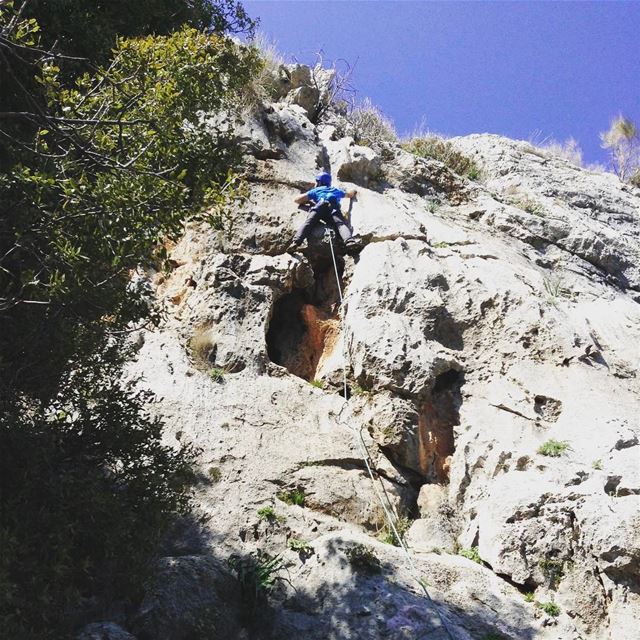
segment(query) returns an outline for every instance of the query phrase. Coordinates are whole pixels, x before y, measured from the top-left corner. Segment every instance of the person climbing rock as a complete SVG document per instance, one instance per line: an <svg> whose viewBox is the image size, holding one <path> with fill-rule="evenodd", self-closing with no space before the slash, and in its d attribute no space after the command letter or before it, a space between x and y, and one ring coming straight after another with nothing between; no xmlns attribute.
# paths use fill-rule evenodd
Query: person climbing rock
<svg viewBox="0 0 640 640"><path fill-rule="evenodd" d="M346 197L350 199L355 198L357 193L355 189L346 192L338 188L331 186L332 179L330 173L322 172L315 178L316 187L295 199L296 204L301 205L309 202L313 203L306 220L298 230L287 249L288 253L297 250L308 235L315 224L321 221L331 228L335 229L340 236L347 249L358 246L342 213L340 206L340 200Z"/></svg>

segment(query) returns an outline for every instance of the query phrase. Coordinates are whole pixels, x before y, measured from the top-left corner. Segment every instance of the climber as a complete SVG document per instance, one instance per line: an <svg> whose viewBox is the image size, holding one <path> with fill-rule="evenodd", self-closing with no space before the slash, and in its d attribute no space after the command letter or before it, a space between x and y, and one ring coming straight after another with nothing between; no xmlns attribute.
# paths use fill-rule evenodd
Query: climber
<svg viewBox="0 0 640 640"><path fill-rule="evenodd" d="M314 224L321 221L338 232L344 243L346 248L352 248L357 246L350 229L345 220L340 207L340 200L345 197L353 200L358 192L354 189L346 192L331 185L331 174L322 171L316 178L316 187L295 199L295 204L302 205L309 202L313 205L306 220L298 230L287 249L288 253L298 249L304 240L309 234Z"/></svg>

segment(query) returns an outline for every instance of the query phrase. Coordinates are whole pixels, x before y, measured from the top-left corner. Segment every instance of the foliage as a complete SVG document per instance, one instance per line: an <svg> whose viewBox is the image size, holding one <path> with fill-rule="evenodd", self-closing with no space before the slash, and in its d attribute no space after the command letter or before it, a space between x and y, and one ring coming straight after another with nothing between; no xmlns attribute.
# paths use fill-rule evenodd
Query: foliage
<svg viewBox="0 0 640 640"><path fill-rule="evenodd" d="M187 12L199 6L223 10L240 6L228 1L182 3L177 0L146 0L133 7L120 1L96 4L85 0L4 2L0 8L0 199L0 521L0 624L7 635L27 640L69 637L87 612L117 601L130 607L140 595L160 541L177 514L188 510L194 450L186 445L176 451L161 444L162 423L145 413L151 396L121 382L123 368L132 355L127 339L136 324L160 321L140 266L149 261L164 239L179 234L184 220L236 191L235 163L237 154L228 134L231 98L256 66L255 55L219 34L207 36L189 27L163 37L115 38L116 32L128 20L134 33L144 33L154 20L169 30L179 14L161 12L182 4ZM59 51L93 55L90 61L71 60ZM111 29L105 21L113 9L117 13ZM43 31L33 15L43 17ZM204 111L217 114L205 122ZM46 49L55 40L58 50Z"/></svg>
<svg viewBox="0 0 640 640"><path fill-rule="evenodd" d="M226 369L218 367L214 367L209 370L209 376L211 380L215 383L220 383L224 381L224 378L227 372Z"/></svg>
<svg viewBox="0 0 640 640"><path fill-rule="evenodd" d="M550 588L555 589L558 585L564 575L564 561L553 558L547 558L539 561L539 566L542 572L548 580Z"/></svg>
<svg viewBox="0 0 640 640"><path fill-rule="evenodd" d="M570 297L571 291L565 287L562 277L557 276L555 277L545 277L543 280L543 285L550 302L554 302L559 297Z"/></svg>
<svg viewBox="0 0 640 640"><path fill-rule="evenodd" d="M219 483L222 477L222 473L219 467L215 467L213 466L208 469L208 475L212 483Z"/></svg>
<svg viewBox="0 0 640 640"><path fill-rule="evenodd" d="M110 0L104 3L93 0L30 0L23 15L36 19L46 35L43 45L49 48L55 41L58 50L68 55L83 57L95 62L102 63L108 59L117 37L134 37L148 34L167 35L187 23L199 30L210 29L218 33L252 32L255 26L240 3L235 0L189 0L138 0L133 3L128 0Z"/></svg>
<svg viewBox="0 0 640 640"><path fill-rule="evenodd" d="M569 441L560 441L553 439L549 439L538 448L537 453L545 456L554 457L559 457L563 455L566 451L570 449Z"/></svg>
<svg viewBox="0 0 640 640"><path fill-rule="evenodd" d="M0 503L2 510L0 533L3 549L0 559L0 626L9 637L38 639L68 637L83 607L96 599L103 601L137 597L150 568L150 559L174 515L188 509L194 452L190 447L175 451L161 444L161 423L144 412L150 395L121 386L118 381L120 367L99 356L60 381L58 398L44 411L25 405L4 408L0 437Z"/></svg>
<svg viewBox="0 0 640 640"><path fill-rule="evenodd" d="M351 394L357 396L362 397L371 396L371 391L366 389L357 383L353 382L350 386L350 390Z"/></svg>
<svg viewBox="0 0 640 640"><path fill-rule="evenodd" d="M514 200L513 203L514 205L531 214L543 217L547 216L547 212L543 205L529 196L524 196Z"/></svg>
<svg viewBox="0 0 640 640"><path fill-rule="evenodd" d="M253 553L246 557L232 556L228 562L229 566L235 574L240 584L241 590L241 596L251 614L258 603L265 599L269 592L283 579L279 574L284 567L281 555L271 556L267 554Z"/></svg>
<svg viewBox="0 0 640 640"><path fill-rule="evenodd" d="M379 540L384 543L396 546L400 546L400 543L397 539L391 527L387 523L382 532L378 537ZM399 517L394 524L394 525L401 540L403 540L413 521L406 517Z"/></svg>
<svg viewBox="0 0 640 640"><path fill-rule="evenodd" d="M538 129L529 140L533 147L529 151L543 157L555 157L564 159L580 167L583 167L582 150L577 140L572 137L567 138L563 143L548 136L543 138L540 131Z"/></svg>
<svg viewBox="0 0 640 640"><path fill-rule="evenodd" d="M310 381L310 384L314 387L319 389L323 389L324 386L322 380L314 379Z"/></svg>
<svg viewBox="0 0 640 640"><path fill-rule="evenodd" d="M216 127L201 117L201 110L223 112L226 98L253 68L253 57L228 40L186 29L166 37L119 40L111 64L92 75L83 74L72 88L62 86L57 65L44 61L33 64L49 103L47 113L26 119L34 128L32 139L23 143L16 139L7 144L8 155L14 162L0 182L0 200L3 204L1 285L5 326L0 342L3 354L0 370L15 377L10 383L41 392L57 377L49 375L54 366L64 368L78 351L87 351L92 337L121 330L149 313L144 281L127 285L132 269L154 250L163 236L179 234L185 217L204 207L234 179L227 173L235 161L235 151L223 126ZM48 367L41 368L42 352L49 352Z"/></svg>
<svg viewBox="0 0 640 640"><path fill-rule="evenodd" d="M597 459L592 462L592 469L597 470L602 470L603 467L601 459Z"/></svg>
<svg viewBox="0 0 640 640"><path fill-rule="evenodd" d="M284 517L277 514L273 506L269 505L258 509L257 513L260 519L266 520L271 523L272 522L282 522L286 519Z"/></svg>
<svg viewBox="0 0 640 640"><path fill-rule="evenodd" d="M373 105L370 99L367 98L349 114L348 118L351 128L351 132L356 143L377 149L387 144L397 142L397 135L393 124L377 107Z"/></svg>
<svg viewBox="0 0 640 640"><path fill-rule="evenodd" d="M635 171L635 172L631 177L630 176L629 183L634 186L640 188L640 168Z"/></svg>
<svg viewBox="0 0 640 640"><path fill-rule="evenodd" d="M481 169L473 160L461 152L456 150L451 142L438 135L430 134L428 135L414 137L401 145L406 150L420 157L432 158L441 162L455 173L461 176L465 176L473 180L478 180L481 176Z"/></svg>
<svg viewBox="0 0 640 640"><path fill-rule="evenodd" d="M535 600L535 594L532 592L527 592L524 594L524 598L526 602L533 603Z"/></svg>
<svg viewBox="0 0 640 640"><path fill-rule="evenodd" d="M293 488L295 489L286 490L282 491L277 494L278 499L284 502L289 505L296 505L301 507L305 507L305 493L303 488Z"/></svg>
<svg viewBox="0 0 640 640"><path fill-rule="evenodd" d="M313 546L306 541L296 538L290 538L288 542L288 547L292 550L299 553L304 556L309 556L313 554Z"/></svg>
<svg viewBox="0 0 640 640"><path fill-rule="evenodd" d="M548 615L553 617L557 617L561 612L560 608L556 603L552 602L536 602L535 606L541 609Z"/></svg>
<svg viewBox="0 0 640 640"><path fill-rule="evenodd" d="M279 99L282 95L285 85L283 76L282 67L286 62L273 42L269 41L263 33L259 33L250 41L250 45L261 62L249 81L241 90L238 97L240 105L246 109L250 109L260 102Z"/></svg>
<svg viewBox="0 0 640 640"><path fill-rule="evenodd" d="M349 547L344 551L352 567L359 571L366 573L375 574L381 572L381 564L379 559L373 550L362 544L358 543Z"/></svg>
<svg viewBox="0 0 640 640"><path fill-rule="evenodd" d="M468 549L461 549L458 554L479 564L482 564L482 560L479 554L478 547L472 547Z"/></svg>
<svg viewBox="0 0 640 640"><path fill-rule="evenodd" d="M609 151L612 168L622 181L634 177L635 173L640 171L640 131L635 123L621 114L612 120L609 130L601 132L600 136L603 148Z"/></svg>

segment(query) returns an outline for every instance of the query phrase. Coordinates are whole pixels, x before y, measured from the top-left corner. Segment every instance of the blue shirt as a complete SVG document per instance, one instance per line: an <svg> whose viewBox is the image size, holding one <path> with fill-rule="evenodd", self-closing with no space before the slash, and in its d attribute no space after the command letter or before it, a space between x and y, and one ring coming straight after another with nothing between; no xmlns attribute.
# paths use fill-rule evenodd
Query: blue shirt
<svg viewBox="0 0 640 640"><path fill-rule="evenodd" d="M318 203L321 200L329 200L334 197L338 206L341 199L345 197L346 193L340 189L333 187L320 186L310 190L306 194L314 203Z"/></svg>

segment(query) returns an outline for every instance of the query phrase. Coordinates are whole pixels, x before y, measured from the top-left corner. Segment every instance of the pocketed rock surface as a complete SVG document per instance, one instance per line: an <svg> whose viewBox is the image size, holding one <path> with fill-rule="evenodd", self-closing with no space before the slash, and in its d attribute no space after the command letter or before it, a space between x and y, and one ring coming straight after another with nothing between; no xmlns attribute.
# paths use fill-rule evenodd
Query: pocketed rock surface
<svg viewBox="0 0 640 640"><path fill-rule="evenodd" d="M130 374L157 395L151 411L165 420L167 443L191 442L200 448L196 522L185 523L170 544L131 631L137 638L215 638L394 639L457 639L634 640L640 628L640 192L609 174L592 173L521 142L480 134L452 141L482 167L483 180L471 183L437 162L357 146L340 125L312 125L309 105L284 100L260 108L239 132L250 174L248 201L232 212L223 232L192 222L171 252L172 271L151 276L158 300L167 307L167 319L158 330L139 335L139 356ZM364 247L357 256L346 256L336 240L337 264L344 301L341 305L328 238L320 228L300 254L284 251L306 214L292 203L321 169L330 169L342 187L359 189L350 220ZM279 556L278 580L269 594L252 599L237 575L250 556ZM400 548L380 541L387 533L380 495L403 522L413 567ZM376 479L372 483L361 454L365 447ZM354 561L354 549L364 551L372 566ZM342 398L343 369L347 376L348 402Z"/></svg>

